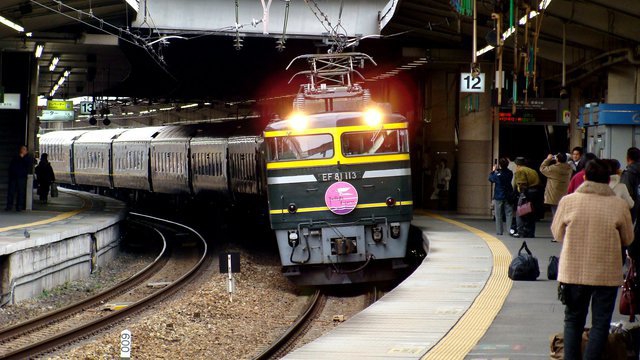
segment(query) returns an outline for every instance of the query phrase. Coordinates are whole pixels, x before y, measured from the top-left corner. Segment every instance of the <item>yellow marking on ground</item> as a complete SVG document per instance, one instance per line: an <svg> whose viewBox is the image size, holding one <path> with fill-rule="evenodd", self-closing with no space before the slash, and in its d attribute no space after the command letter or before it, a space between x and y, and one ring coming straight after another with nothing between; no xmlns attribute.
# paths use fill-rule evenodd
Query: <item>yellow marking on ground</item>
<svg viewBox="0 0 640 360"><path fill-rule="evenodd" d="M92 205L91 200L87 200L83 198L81 198L83 201L83 206L78 209L62 213L58 215L51 218L37 221L29 223L23 224L14 225L0 228L0 232L4 232L18 229L36 227L34 226L46 225L58 221L64 220L90 209L91 209ZM73 194L69 195L78 196Z"/></svg>
<svg viewBox="0 0 640 360"><path fill-rule="evenodd" d="M329 207L323 206L325 207L318 207L298 208L297 213L311 212L320 211L329 211ZM357 204L356 209L374 208L387 207L386 203L372 203L368 204ZM270 214L274 214L275 215L284 213L288 213L288 209L273 209L275 210L270 210ZM398 201L398 204L395 206L409 206L414 203L411 201Z"/></svg>
<svg viewBox="0 0 640 360"><path fill-rule="evenodd" d="M420 360L443 359L463 359L473 348L484 335L501 309L512 287L512 282L508 277L508 268L511 261L511 254L505 245L498 239L483 231L458 221L446 218L442 216L426 212L419 211L415 212L429 216L435 219L449 223L471 232L484 240L491 251L493 259L493 269L484 287L466 312L441 340L426 354Z"/></svg>

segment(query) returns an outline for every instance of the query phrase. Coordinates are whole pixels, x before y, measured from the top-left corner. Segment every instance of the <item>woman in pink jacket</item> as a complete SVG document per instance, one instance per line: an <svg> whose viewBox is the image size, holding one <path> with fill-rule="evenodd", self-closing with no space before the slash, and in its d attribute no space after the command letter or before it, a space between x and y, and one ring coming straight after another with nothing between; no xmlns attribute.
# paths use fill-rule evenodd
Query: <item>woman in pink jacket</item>
<svg viewBox="0 0 640 360"><path fill-rule="evenodd" d="M627 203L616 195L609 186L609 168L605 161L599 160L588 161L585 170L585 182L573 193L562 198L552 224L552 231L555 238L563 243L559 264L558 281L562 284L565 309L564 332L564 349L565 359L580 359L581 338L590 304L592 308L592 328L589 334L589 340L584 359L601 359L607 339L618 288L623 283L621 248L630 244L633 240L633 226Z"/></svg>

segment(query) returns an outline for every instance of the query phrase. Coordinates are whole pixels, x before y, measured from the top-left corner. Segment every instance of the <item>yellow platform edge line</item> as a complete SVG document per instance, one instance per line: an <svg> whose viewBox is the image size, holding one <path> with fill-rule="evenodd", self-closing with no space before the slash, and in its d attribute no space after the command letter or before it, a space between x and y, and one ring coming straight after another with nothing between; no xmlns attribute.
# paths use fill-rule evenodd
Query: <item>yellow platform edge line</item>
<svg viewBox="0 0 640 360"><path fill-rule="evenodd" d="M435 214L416 210L416 214L425 215L441 221L446 222L464 229L483 239L491 250L493 262L492 271L485 285L470 307L442 339L423 356L420 360L464 359L484 335L503 306L512 286L512 281L508 277L508 268L511 261L511 254L505 245L498 239L481 230L458 221Z"/></svg>
<svg viewBox="0 0 640 360"><path fill-rule="evenodd" d="M85 198L80 197L83 201L83 206L78 209L62 213L51 218L37 221L29 223L9 226L0 228L0 233L3 232L19 229L32 227L36 226L45 225L55 222L67 219L71 217L79 214L87 210L91 209L93 205L91 200L83 199ZM73 194L69 195L78 196Z"/></svg>

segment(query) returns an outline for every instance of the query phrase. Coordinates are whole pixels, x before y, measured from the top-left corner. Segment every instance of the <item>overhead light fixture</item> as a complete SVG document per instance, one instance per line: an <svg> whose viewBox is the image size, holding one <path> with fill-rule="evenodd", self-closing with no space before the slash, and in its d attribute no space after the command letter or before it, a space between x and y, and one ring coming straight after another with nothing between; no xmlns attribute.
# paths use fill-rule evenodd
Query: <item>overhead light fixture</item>
<svg viewBox="0 0 640 360"><path fill-rule="evenodd" d="M24 34L26 35L24 36L29 37L33 37L33 33L32 32L28 32Z"/></svg>
<svg viewBox="0 0 640 360"><path fill-rule="evenodd" d="M35 50L35 56L36 58L40 58L42 55L44 49L44 45L42 44L37 44Z"/></svg>
<svg viewBox="0 0 640 360"><path fill-rule="evenodd" d="M137 0L126 0L126 3L130 5L134 11L139 12L139 1Z"/></svg>
<svg viewBox="0 0 640 360"><path fill-rule="evenodd" d="M49 71L52 72L54 71L56 67L59 62L60 59L59 56L54 56L51 61L49 67Z"/></svg>
<svg viewBox="0 0 640 360"><path fill-rule="evenodd" d="M18 32L24 32L25 28L17 24L2 16L0 16L0 23L1 23L17 31Z"/></svg>
<svg viewBox="0 0 640 360"><path fill-rule="evenodd" d="M184 105L179 108L184 109L195 107L199 105L197 103L193 103L193 104Z"/></svg>
<svg viewBox="0 0 640 360"><path fill-rule="evenodd" d="M68 77L70 74L70 70L65 70L64 73L64 77Z"/></svg>

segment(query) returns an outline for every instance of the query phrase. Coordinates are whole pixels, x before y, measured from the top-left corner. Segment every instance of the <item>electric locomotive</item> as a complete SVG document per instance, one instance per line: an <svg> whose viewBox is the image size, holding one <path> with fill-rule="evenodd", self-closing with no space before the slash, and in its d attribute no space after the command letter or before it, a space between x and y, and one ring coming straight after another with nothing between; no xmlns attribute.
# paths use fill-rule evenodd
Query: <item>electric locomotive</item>
<svg viewBox="0 0 640 360"><path fill-rule="evenodd" d="M410 166L408 122L404 117L385 111L385 107L372 101L368 91L352 81L352 75L357 73L353 65L372 59L361 53L307 55L297 58L308 60L312 70L303 73L310 78L294 101L294 112L288 119L270 123L264 131L264 142L266 146L266 170L270 220L277 239L284 274L299 284L337 284L386 280L397 277L396 270L406 268L405 258L412 215L411 170Z"/></svg>

